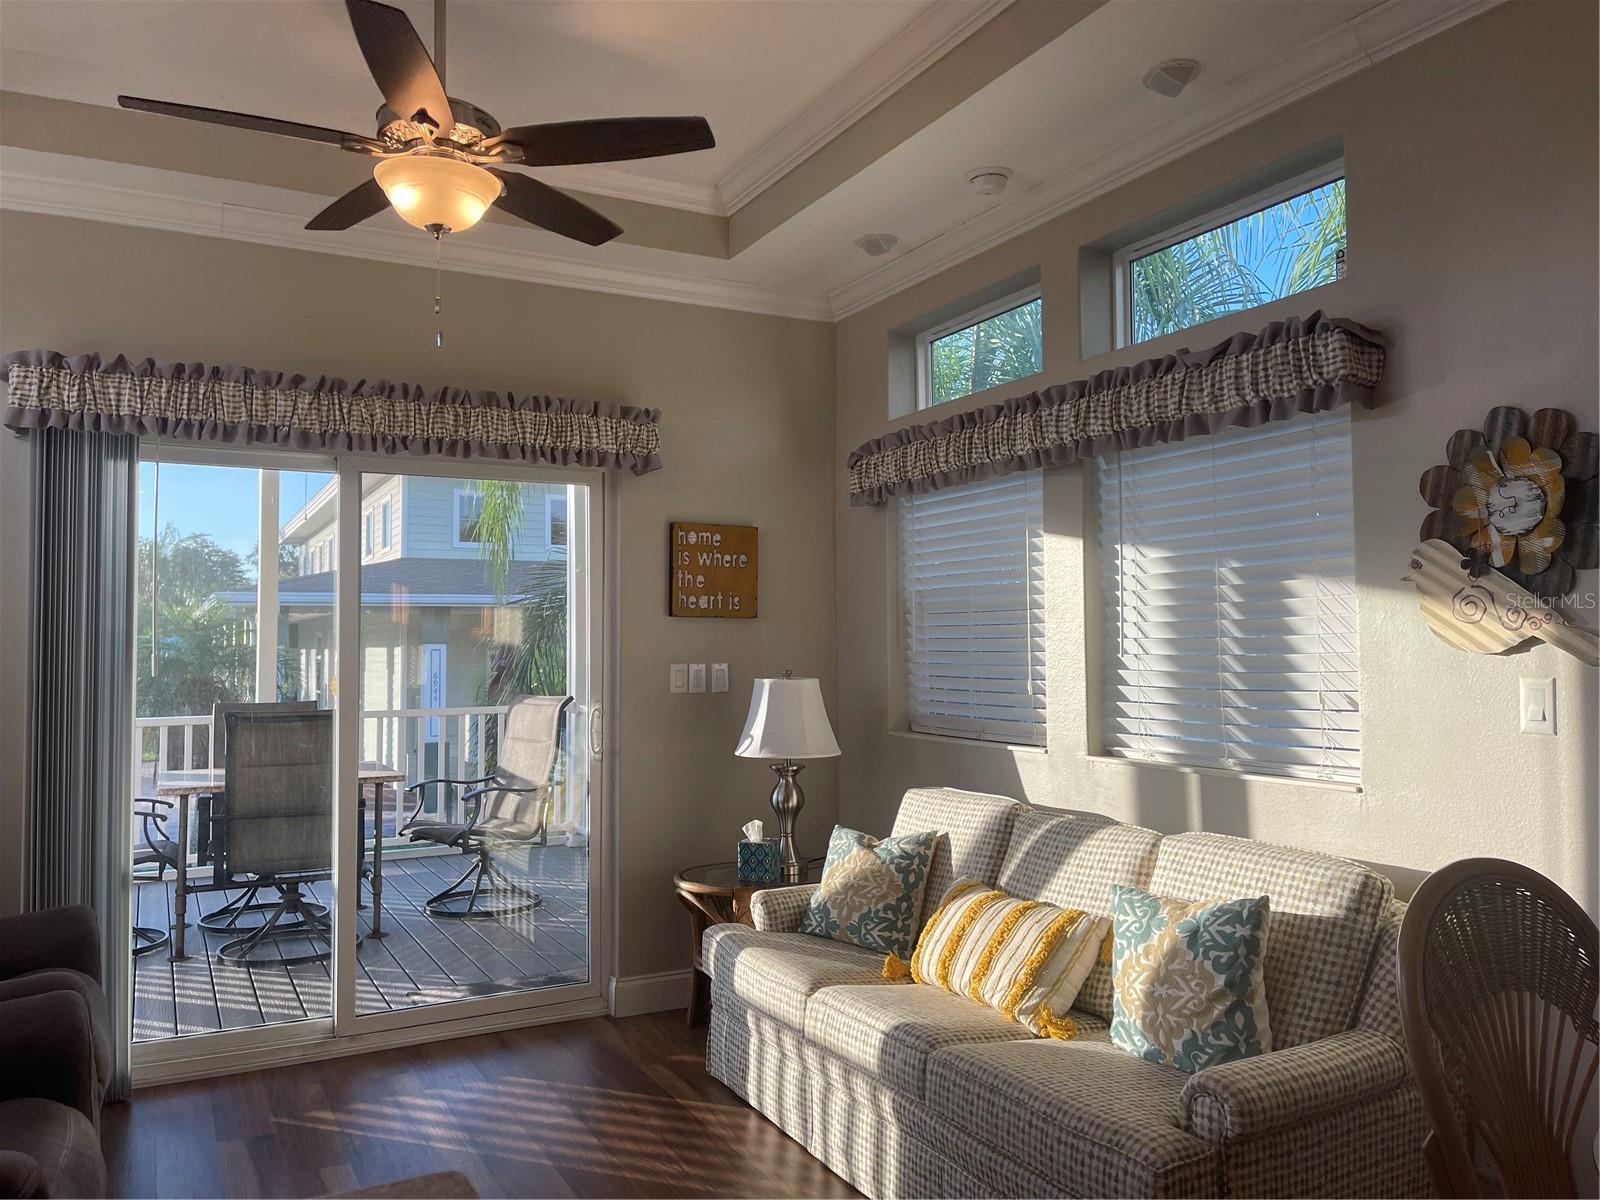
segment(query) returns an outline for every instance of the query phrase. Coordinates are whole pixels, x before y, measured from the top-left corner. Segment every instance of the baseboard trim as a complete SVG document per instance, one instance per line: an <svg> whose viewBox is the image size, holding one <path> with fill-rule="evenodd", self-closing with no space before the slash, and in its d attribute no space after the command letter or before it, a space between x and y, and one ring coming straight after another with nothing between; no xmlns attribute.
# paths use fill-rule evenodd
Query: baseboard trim
<svg viewBox="0 0 1600 1200"><path fill-rule="evenodd" d="M683 1008L687 1005L691 979L691 969L625 977L612 977L610 981L610 998L612 1015L618 1018Z"/></svg>

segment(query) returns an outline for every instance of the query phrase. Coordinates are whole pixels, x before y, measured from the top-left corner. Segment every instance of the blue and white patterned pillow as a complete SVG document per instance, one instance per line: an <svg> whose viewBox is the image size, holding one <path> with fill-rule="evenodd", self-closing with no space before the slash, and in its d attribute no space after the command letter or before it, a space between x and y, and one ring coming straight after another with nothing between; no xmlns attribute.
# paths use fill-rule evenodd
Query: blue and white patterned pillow
<svg viewBox="0 0 1600 1200"><path fill-rule="evenodd" d="M851 943L879 953L908 958L918 932L917 923L937 835L934 831L881 839L837 825L831 835L821 883L810 899L799 926L799 932Z"/></svg>
<svg viewBox="0 0 1600 1200"><path fill-rule="evenodd" d="M1157 897L1135 886L1112 886L1113 925L1113 1000L1110 1036L1113 1043L1149 1061L1171 1065L1190 1074L1216 1064L1268 1053L1272 1045L1265 996L1263 962L1269 912L1268 897L1190 902Z"/></svg>

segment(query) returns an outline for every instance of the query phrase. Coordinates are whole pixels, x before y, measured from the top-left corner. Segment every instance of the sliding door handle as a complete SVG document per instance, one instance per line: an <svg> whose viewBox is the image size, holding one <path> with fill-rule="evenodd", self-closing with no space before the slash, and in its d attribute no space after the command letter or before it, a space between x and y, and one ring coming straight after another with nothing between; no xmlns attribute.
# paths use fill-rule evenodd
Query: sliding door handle
<svg viewBox="0 0 1600 1200"><path fill-rule="evenodd" d="M592 757L598 759L603 756L604 746L603 707L599 704L594 704L590 710L588 728L589 751Z"/></svg>

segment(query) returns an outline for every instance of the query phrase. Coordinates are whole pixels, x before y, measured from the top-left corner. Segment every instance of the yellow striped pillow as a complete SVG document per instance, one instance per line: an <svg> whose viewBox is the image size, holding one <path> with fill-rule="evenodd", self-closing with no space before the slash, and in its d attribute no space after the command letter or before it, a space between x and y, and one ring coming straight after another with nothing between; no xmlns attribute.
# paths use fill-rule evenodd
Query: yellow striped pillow
<svg viewBox="0 0 1600 1200"><path fill-rule="evenodd" d="M892 958L884 964L886 978L909 978L979 1001L1040 1036L1065 1040L1076 1036L1076 1026L1067 1013L1095 963L1110 921L1032 900L1013 898L981 881L960 880L952 886L922 931L909 966Z"/></svg>

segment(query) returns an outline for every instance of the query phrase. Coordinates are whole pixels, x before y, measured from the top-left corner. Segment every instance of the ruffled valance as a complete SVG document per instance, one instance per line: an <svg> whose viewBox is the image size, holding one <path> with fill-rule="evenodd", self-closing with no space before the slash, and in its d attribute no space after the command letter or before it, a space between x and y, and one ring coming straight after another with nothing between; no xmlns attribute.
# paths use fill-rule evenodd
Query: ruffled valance
<svg viewBox="0 0 1600 1200"><path fill-rule="evenodd" d="M182 440L280 446L294 449L489 458L566 465L627 468L639 475L659 468L659 410L552 397L443 388L429 392L415 385L313 377L247 368L131 361L122 356L105 362L97 354L70 358L50 350L28 350L4 356L8 388L4 425L18 431L47 427L126 433Z"/></svg>
<svg viewBox="0 0 1600 1200"><path fill-rule="evenodd" d="M897 430L860 446L847 457L851 505L876 505L892 497L926 492L1017 471L1071 463L1079 458L1212 433L1233 425L1253 426L1351 402L1370 408L1386 362L1383 335L1350 320L1326 317L1320 312L1273 324L1256 334L1238 334L1202 353L1183 350L928 423Z"/></svg>

